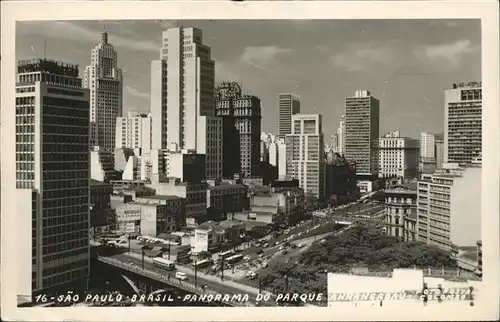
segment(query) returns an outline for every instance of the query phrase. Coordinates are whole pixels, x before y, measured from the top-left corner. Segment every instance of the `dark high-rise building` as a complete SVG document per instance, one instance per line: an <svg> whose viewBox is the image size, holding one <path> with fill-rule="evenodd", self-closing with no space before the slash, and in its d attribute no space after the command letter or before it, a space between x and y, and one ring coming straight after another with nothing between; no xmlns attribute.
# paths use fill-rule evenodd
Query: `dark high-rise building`
<svg viewBox="0 0 500 322"><path fill-rule="evenodd" d="M363 176L368 176L372 177L378 175L378 161L379 157L378 153L379 135L379 101L369 94L370 92L363 90L356 91L354 97L346 98L345 105L345 121L346 127L345 150L345 157L350 161L356 163L357 174Z"/></svg>
<svg viewBox="0 0 500 322"><path fill-rule="evenodd" d="M18 294L27 296L41 292L47 293L55 289L73 290L78 285L83 285L89 276L89 151L89 90L82 87L82 80L78 76L78 66L45 59L18 62L16 92L16 184L19 208L17 214L19 221L19 234L32 242L27 254L20 250L18 267L22 272L21 284ZM22 282L26 278L26 283Z"/></svg>
<svg viewBox="0 0 500 322"><path fill-rule="evenodd" d="M279 138L284 139L286 135L292 133L292 115L299 114L300 112L300 96L294 94L288 93L282 93L278 95L278 132Z"/></svg>
<svg viewBox="0 0 500 322"><path fill-rule="evenodd" d="M245 177L249 177L257 175L260 169L260 144L261 122L261 103L259 98L255 96L247 95L242 94L241 86L235 82L223 82L215 89L216 115L223 118L223 177L232 177L236 173L242 173Z"/></svg>

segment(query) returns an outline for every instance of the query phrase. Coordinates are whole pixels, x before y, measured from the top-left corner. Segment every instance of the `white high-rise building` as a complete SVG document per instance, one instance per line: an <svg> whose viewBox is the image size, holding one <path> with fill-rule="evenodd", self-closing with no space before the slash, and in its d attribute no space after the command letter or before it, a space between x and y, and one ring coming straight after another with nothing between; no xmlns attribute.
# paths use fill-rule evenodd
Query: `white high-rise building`
<svg viewBox="0 0 500 322"><path fill-rule="evenodd" d="M292 134L287 134L285 138L286 147L287 171L287 176L299 180L300 187L306 192L312 193L319 198L324 198L324 146L322 128L322 116L319 114L297 114L292 116Z"/></svg>
<svg viewBox="0 0 500 322"><path fill-rule="evenodd" d="M152 149L167 149L174 144L178 151L185 150L206 155L206 171L207 179L216 179L222 177L222 147L220 143L222 138L222 120L215 116L214 98L214 83L215 75L214 62L211 58L210 48L202 44L202 30L191 27L187 28L179 27L168 29L162 33L162 47L160 51L160 60L151 62L151 115L153 120L152 129Z"/></svg>
<svg viewBox="0 0 500 322"><path fill-rule="evenodd" d="M445 120L444 143L444 163L457 163L464 166L470 164L481 155L482 149L482 87L481 83L473 82L466 84L453 84L453 89L445 90Z"/></svg>
<svg viewBox="0 0 500 322"><path fill-rule="evenodd" d="M420 156L422 161L430 161L434 160L435 156L435 138L434 134L425 132L421 132L420 141Z"/></svg>
<svg viewBox="0 0 500 322"><path fill-rule="evenodd" d="M152 120L151 115L143 114L136 112L128 112L127 117L118 117L116 120L116 140L115 138L116 149L128 148L132 149L141 148L141 153L149 153L151 149L151 132Z"/></svg>
<svg viewBox="0 0 500 322"><path fill-rule="evenodd" d="M337 139L337 147L335 151L333 151L343 155L345 152L345 146L346 130L345 117L346 116L342 115L340 121L339 128L338 128L336 133Z"/></svg>
<svg viewBox="0 0 500 322"><path fill-rule="evenodd" d="M90 118L91 130L90 145L111 151L115 150L115 140L116 118L122 116L122 101L123 89L122 70L118 69L117 58L117 53L112 45L108 41L108 33L102 33L101 42L94 47L91 52L91 64L85 68L83 87L90 89Z"/></svg>

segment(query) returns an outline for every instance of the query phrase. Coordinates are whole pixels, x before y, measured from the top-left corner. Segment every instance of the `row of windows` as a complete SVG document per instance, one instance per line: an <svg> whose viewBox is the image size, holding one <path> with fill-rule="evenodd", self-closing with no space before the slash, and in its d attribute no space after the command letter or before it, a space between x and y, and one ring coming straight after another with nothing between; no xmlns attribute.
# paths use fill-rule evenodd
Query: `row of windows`
<svg viewBox="0 0 500 322"><path fill-rule="evenodd" d="M43 275L45 276L57 274L63 272L71 271L77 269L88 266L88 260L84 259L86 260L81 260L70 263L60 265L44 269L43 271Z"/></svg>

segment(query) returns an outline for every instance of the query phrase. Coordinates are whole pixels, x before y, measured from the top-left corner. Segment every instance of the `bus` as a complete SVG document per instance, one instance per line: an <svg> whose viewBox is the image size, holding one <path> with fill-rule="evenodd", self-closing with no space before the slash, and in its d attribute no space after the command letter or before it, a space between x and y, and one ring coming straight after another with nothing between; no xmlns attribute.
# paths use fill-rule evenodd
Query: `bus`
<svg viewBox="0 0 500 322"><path fill-rule="evenodd" d="M175 264L173 261L165 259L161 257L156 257L154 258L153 259L153 264L157 267L162 268L166 270L175 270Z"/></svg>
<svg viewBox="0 0 500 322"><path fill-rule="evenodd" d="M206 259L194 263L194 266L198 269L206 267L211 265L214 262L210 259Z"/></svg>
<svg viewBox="0 0 500 322"><path fill-rule="evenodd" d="M226 258L231 256L235 254L233 251L225 251L227 252L223 252L219 254L219 258Z"/></svg>
<svg viewBox="0 0 500 322"><path fill-rule="evenodd" d="M242 260L243 259L243 255L239 254L238 254L231 256L225 259L225 262L232 264L233 264Z"/></svg>

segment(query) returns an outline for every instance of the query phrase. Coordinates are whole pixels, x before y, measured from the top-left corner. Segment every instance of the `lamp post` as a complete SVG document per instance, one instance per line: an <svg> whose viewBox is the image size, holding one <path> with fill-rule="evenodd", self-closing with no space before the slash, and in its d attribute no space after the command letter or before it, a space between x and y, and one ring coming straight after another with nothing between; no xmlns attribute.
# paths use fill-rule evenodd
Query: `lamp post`
<svg viewBox="0 0 500 322"><path fill-rule="evenodd" d="M131 251L131 242L130 233L128 236L128 253L132 252Z"/></svg>
<svg viewBox="0 0 500 322"><path fill-rule="evenodd" d="M225 259L226 258L222 257L221 264L221 281L225 280L224 279L224 263Z"/></svg>
<svg viewBox="0 0 500 322"><path fill-rule="evenodd" d="M168 246L168 260L170 260L171 252L171 243L169 239Z"/></svg>
<svg viewBox="0 0 500 322"><path fill-rule="evenodd" d="M194 286L196 290L197 287L197 272L198 266L198 262L196 259L194 266Z"/></svg>
<svg viewBox="0 0 500 322"><path fill-rule="evenodd" d="M144 271L144 259L145 253L144 249L140 249L142 250L142 268Z"/></svg>

